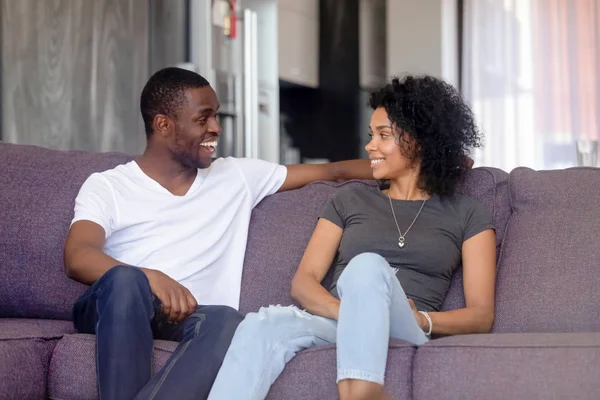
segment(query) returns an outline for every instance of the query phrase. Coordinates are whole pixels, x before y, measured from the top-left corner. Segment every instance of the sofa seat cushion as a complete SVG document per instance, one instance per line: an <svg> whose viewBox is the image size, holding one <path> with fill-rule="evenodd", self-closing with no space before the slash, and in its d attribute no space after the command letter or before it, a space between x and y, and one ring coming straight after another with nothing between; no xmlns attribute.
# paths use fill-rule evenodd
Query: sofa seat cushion
<svg viewBox="0 0 600 400"><path fill-rule="evenodd" d="M84 334L72 334L64 336L57 344L52 355L48 377L48 393L51 398L67 400L97 399L97 387L95 353L95 336ZM162 367L177 346L177 342L163 341L154 341L153 373Z"/></svg>
<svg viewBox="0 0 600 400"><path fill-rule="evenodd" d="M269 393L267 400L311 400L334 399L338 398L336 380L336 350L335 345L325 345L299 352L287 365L281 376L276 380ZM389 395L396 399L411 399L412 363L416 347L408 343L400 340L391 340L387 363L385 387Z"/></svg>
<svg viewBox="0 0 600 400"><path fill-rule="evenodd" d="M600 333L509 333L507 334L467 335L441 338L432 341L420 347L416 352L413 373L414 399L515 399L597 399L600 392L600 381L597 374L600 369Z"/></svg>
<svg viewBox="0 0 600 400"><path fill-rule="evenodd" d="M0 319L0 399L40 399L46 397L47 375L49 363L53 349L57 341L63 334L72 331L72 322L68 321L37 320L21 319Z"/></svg>
<svg viewBox="0 0 600 400"><path fill-rule="evenodd" d="M49 362L52 352L57 340L39 339L32 338L30 339L0 339L0 399L46 399L47 375Z"/></svg>
<svg viewBox="0 0 600 400"><path fill-rule="evenodd" d="M95 339L93 335L74 334L65 336L56 346L52 357L48 379L48 390L50 397L63 400L97 399L97 385L95 365ZM336 376L336 354L334 345L318 347L301 352L290 362L269 393L268 399L303 400L333 398L337 397ZM397 398L409 399L411 391L412 365L415 347L401 340L391 340L387 364L386 387L390 394ZM176 347L178 343L165 341L154 341L153 373L162 367Z"/></svg>

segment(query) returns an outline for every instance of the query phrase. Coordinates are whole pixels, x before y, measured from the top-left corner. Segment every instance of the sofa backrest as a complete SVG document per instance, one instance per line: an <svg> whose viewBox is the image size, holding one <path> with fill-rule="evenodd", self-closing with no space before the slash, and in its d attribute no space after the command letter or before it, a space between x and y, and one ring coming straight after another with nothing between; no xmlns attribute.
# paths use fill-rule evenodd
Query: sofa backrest
<svg viewBox="0 0 600 400"><path fill-rule="evenodd" d="M258 310L262 306L273 304L289 305L294 303L290 295L291 281L316 224L318 215L327 200L338 188L348 185L373 185L375 182L357 181L341 183L316 182L298 190L276 194L263 200L254 210L250 226L249 239L242 282L240 309L244 313ZM482 202L492 214L497 231L497 247L499 251L510 211L508 200L508 174L500 170L492 168L476 168L469 172L459 191L472 196ZM443 307L447 309L453 309L463 306L462 275L459 271L455 276ZM328 288L331 276L331 271L322 283Z"/></svg>
<svg viewBox="0 0 600 400"><path fill-rule="evenodd" d="M130 160L131 156L115 153L102 154L78 151L57 151L38 147L0 143L0 317L17 317L71 319L71 306L86 287L65 276L63 258L64 243L73 214L74 200L82 183L92 172L105 170Z"/></svg>
<svg viewBox="0 0 600 400"><path fill-rule="evenodd" d="M63 247L73 213L74 200L81 185L91 173L108 169L131 160L133 156L117 153L98 153L78 151L57 151L38 147L0 143L0 317L17 317L71 319L71 306L86 287L65 276L63 260ZM374 182L353 181L339 184L318 182L301 189L270 196L255 208L252 218L242 284L241 311L256 311L261 306L271 304L293 304L289 295L291 280L325 201L342 185L374 185ZM492 213L498 233L498 248L500 248L509 211L507 200L507 174L494 168L476 168L468 173L467 178L460 191L479 199ZM444 306L445 310L456 308L464 304L460 271L453 281ZM323 284L328 287L330 275Z"/></svg>
<svg viewBox="0 0 600 400"><path fill-rule="evenodd" d="M468 177L459 188L459 192L466 194L481 201L492 215L494 225L496 232L496 248L497 260L499 257L505 235L507 225L511 212L509 201L508 174L501 170L494 168L477 168L469 172ZM442 307L442 311L452 310L464 307L465 303L462 276L463 278L462 267L456 271L453 277L450 288L447 294Z"/></svg>
<svg viewBox="0 0 600 400"><path fill-rule="evenodd" d="M510 173L510 200L513 211L508 224L501 252L497 291L497 302L494 332L549 332L600 331L600 168L581 168L537 172L526 168L517 168Z"/></svg>

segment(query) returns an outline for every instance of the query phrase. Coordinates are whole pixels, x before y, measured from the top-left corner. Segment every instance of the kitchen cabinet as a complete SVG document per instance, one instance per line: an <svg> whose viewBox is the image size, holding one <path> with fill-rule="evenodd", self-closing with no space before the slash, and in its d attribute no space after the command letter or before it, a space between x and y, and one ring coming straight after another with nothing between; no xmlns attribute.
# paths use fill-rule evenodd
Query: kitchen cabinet
<svg viewBox="0 0 600 400"><path fill-rule="evenodd" d="M278 45L279 79L304 86L316 88L319 84L319 0L278 0Z"/></svg>

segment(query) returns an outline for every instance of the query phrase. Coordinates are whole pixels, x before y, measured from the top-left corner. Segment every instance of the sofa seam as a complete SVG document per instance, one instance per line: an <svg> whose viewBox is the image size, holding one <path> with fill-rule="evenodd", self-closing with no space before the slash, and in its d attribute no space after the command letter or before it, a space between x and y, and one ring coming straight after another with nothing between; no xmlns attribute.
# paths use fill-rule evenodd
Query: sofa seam
<svg viewBox="0 0 600 400"><path fill-rule="evenodd" d="M493 185L493 198L494 210L493 215L494 213L494 219L496 219L497 221L498 215L498 205L497 194L498 196L497 190L497 186L498 182L495 175L488 169L484 168L481 169L491 176Z"/></svg>
<svg viewBox="0 0 600 400"><path fill-rule="evenodd" d="M410 395L410 399L414 399L415 397L415 384L416 382L414 373L416 356L419 349L418 347L415 347L413 352L412 353L409 371L410 375L409 383L410 382L411 383L410 392L409 390Z"/></svg>
<svg viewBox="0 0 600 400"><path fill-rule="evenodd" d="M497 314L496 312L497 308L497 304L498 286L500 281L499 277L501 266L503 263L505 257L506 247L505 242L507 237L509 237L509 230L511 226L511 222L513 219L514 210L512 188L512 171L508 174L507 183L507 187L509 203L510 213L507 219L504 229L500 250L496 264L496 273L495 296L495 302L494 320L491 333L495 333L494 328L496 324L497 318L496 320Z"/></svg>
<svg viewBox="0 0 600 400"><path fill-rule="evenodd" d="M59 340L63 338L66 334L65 335L55 336L32 336L13 338L0 338L0 342L16 341L23 340L41 340L46 341Z"/></svg>
<svg viewBox="0 0 600 400"><path fill-rule="evenodd" d="M499 220L500 212L498 197L498 180L495 174L488 168L481 168L482 171L484 171L491 176L492 180L493 188L493 204L494 208L493 215L494 220ZM503 235L503 239L506 235L504 229ZM502 241L499 243L502 250L502 244L503 240ZM495 227L497 232L497 227ZM508 182L508 177L507 180Z"/></svg>
<svg viewBox="0 0 600 400"><path fill-rule="evenodd" d="M300 356L304 354L308 354L327 351L331 350L335 350L335 343L329 343L331 344L322 345L309 348L305 349L297 354L296 357ZM400 349L416 349L420 347L409 343L405 345L389 345L387 350Z"/></svg>

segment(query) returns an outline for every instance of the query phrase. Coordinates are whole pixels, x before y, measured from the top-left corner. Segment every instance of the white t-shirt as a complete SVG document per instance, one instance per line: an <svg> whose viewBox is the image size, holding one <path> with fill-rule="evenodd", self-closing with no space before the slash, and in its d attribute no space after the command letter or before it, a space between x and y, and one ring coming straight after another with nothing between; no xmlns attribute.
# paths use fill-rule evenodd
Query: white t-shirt
<svg viewBox="0 0 600 400"><path fill-rule="evenodd" d="M237 309L239 305L242 272L249 225L252 209L265 197L274 193L282 186L287 174L286 166L255 159L238 159L229 157L216 159L208 169L199 169L196 179L185 196L175 196L157 182L145 174L134 161L100 173L93 173L83 184L76 199L73 222L87 220L97 223L104 228L106 234L105 253L128 265L160 270L190 290L200 305L227 305Z"/></svg>

